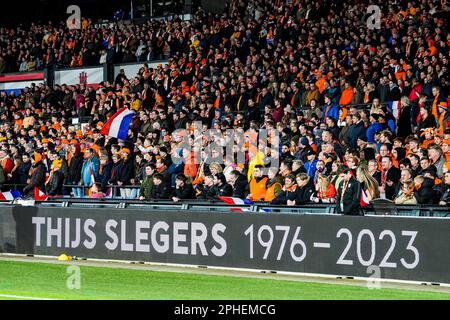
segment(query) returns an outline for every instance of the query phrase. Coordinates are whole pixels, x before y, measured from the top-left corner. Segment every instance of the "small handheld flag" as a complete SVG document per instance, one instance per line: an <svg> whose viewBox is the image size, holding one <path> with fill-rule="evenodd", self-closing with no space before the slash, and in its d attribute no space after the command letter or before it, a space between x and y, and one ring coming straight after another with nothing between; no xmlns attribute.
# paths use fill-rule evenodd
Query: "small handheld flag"
<svg viewBox="0 0 450 320"><path fill-rule="evenodd" d="M39 188L35 187L34 190L34 196L36 201L46 201L49 196L40 190Z"/></svg>

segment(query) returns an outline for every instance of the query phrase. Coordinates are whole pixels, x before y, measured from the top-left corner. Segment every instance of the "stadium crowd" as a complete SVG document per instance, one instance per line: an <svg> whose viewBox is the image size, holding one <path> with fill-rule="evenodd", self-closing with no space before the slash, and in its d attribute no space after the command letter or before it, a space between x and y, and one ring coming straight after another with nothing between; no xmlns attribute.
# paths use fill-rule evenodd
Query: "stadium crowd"
<svg viewBox="0 0 450 320"><path fill-rule="evenodd" d="M429 204L450 205L450 173L449 52L450 38L448 20L449 7L446 2L411 0L382 5L381 29L367 28L366 4L355 1L233 1L220 16L199 10L191 21L181 20L150 22L143 25L125 24L95 28L92 21L84 20L82 29L70 31L62 25L33 25L12 30L0 29L0 72L34 70L52 64L62 68L107 63L138 61L144 63L138 75L130 80L121 72L112 83L105 81L97 88L84 85L37 85L22 91L19 95L0 93L0 180L4 191L18 185L24 196L34 197L34 186L53 196L63 195L99 197L116 196L145 200L156 199L196 199L213 200L222 195L286 205L300 205L308 203L338 203L340 211L349 213L373 199L382 197L400 204ZM257 133L259 129L276 130L280 133L279 155L267 148L252 158L248 155L249 143L244 144L245 161L209 161L208 140L194 138L194 124L197 120L203 124L199 131L237 129ZM100 134L101 127L123 106L136 111L125 141ZM172 133L178 129L188 129L196 149L183 153L180 148L181 139ZM82 127L71 124L71 117L91 117L90 123ZM151 70L144 61L167 58L168 63ZM279 167L266 167L270 159L279 156ZM185 158L182 164L172 161L174 153Z"/></svg>

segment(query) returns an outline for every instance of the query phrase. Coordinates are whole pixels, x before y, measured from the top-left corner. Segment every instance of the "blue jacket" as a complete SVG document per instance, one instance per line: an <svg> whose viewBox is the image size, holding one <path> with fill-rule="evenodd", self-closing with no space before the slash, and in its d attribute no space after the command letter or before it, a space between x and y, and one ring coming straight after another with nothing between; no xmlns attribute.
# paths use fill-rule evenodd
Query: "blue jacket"
<svg viewBox="0 0 450 320"><path fill-rule="evenodd" d="M171 176L171 186L174 187L175 185L176 177L179 173L183 173L184 169L184 163L182 162L178 164L174 162L172 162L172 164L168 167L167 171ZM178 149L177 152L179 157L182 157L182 149Z"/></svg>
<svg viewBox="0 0 450 320"><path fill-rule="evenodd" d="M380 131L384 128L383 127L380 123L375 122L370 125L367 130L367 142L371 143L375 142L374 136L376 132Z"/></svg>
<svg viewBox="0 0 450 320"><path fill-rule="evenodd" d="M336 121L337 122L339 118L339 109L337 105L333 103L332 103L328 111L327 116L328 117L335 119ZM326 103L323 108L322 122L325 122L325 114L328 107L328 106Z"/></svg>
<svg viewBox="0 0 450 320"><path fill-rule="evenodd" d="M308 162L305 162L304 166L309 177L313 178L315 175L316 169L316 165L318 161L317 159L314 159L312 163Z"/></svg>
<svg viewBox="0 0 450 320"><path fill-rule="evenodd" d="M99 182L99 173L100 163L99 159L95 156L91 159L93 160L86 159L84 160L81 173L82 178L85 186L91 186L94 182L91 178L90 169L92 169L94 176L95 180Z"/></svg>

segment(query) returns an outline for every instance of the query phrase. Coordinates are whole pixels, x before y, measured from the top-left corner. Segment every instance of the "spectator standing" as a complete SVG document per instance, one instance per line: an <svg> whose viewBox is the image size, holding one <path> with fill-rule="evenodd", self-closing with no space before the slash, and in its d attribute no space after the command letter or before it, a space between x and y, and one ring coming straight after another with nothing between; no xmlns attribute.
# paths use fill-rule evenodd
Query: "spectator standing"
<svg viewBox="0 0 450 320"><path fill-rule="evenodd" d="M352 176L351 169L344 165L342 176L343 174L343 181L339 186L337 190L337 212L346 215L360 215L360 183Z"/></svg>

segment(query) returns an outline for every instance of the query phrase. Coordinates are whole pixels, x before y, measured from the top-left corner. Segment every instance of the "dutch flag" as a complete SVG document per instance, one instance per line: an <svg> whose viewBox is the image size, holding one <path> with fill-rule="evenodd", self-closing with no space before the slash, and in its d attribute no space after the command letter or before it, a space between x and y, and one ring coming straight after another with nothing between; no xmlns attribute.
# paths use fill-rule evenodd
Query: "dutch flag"
<svg viewBox="0 0 450 320"><path fill-rule="evenodd" d="M124 107L121 109L108 120L101 130L101 134L106 135L117 138L121 140L126 140L128 133L128 131L134 112L130 110L126 107Z"/></svg>
<svg viewBox="0 0 450 320"><path fill-rule="evenodd" d="M230 205L250 205L254 202L248 199L245 199L234 197L220 196L219 199ZM246 212L250 211L250 209L246 208L231 208L230 211L235 212ZM271 212L271 210L269 209L259 209L258 212Z"/></svg>
<svg viewBox="0 0 450 320"><path fill-rule="evenodd" d="M21 193L20 192L15 190L15 191L4 192L0 192L0 201L11 201L17 198L21 197Z"/></svg>
<svg viewBox="0 0 450 320"><path fill-rule="evenodd" d="M243 199L235 197L220 196L219 199L223 201L228 204L233 205L248 205L253 204L253 201L252 201L248 199Z"/></svg>
<svg viewBox="0 0 450 320"><path fill-rule="evenodd" d="M367 191L363 189L361 189L360 204L363 207L368 206L370 202L370 200L368 198Z"/></svg>
<svg viewBox="0 0 450 320"><path fill-rule="evenodd" d="M392 113L395 118L398 119L400 117L401 105L401 101L389 101L388 104L389 109Z"/></svg>

